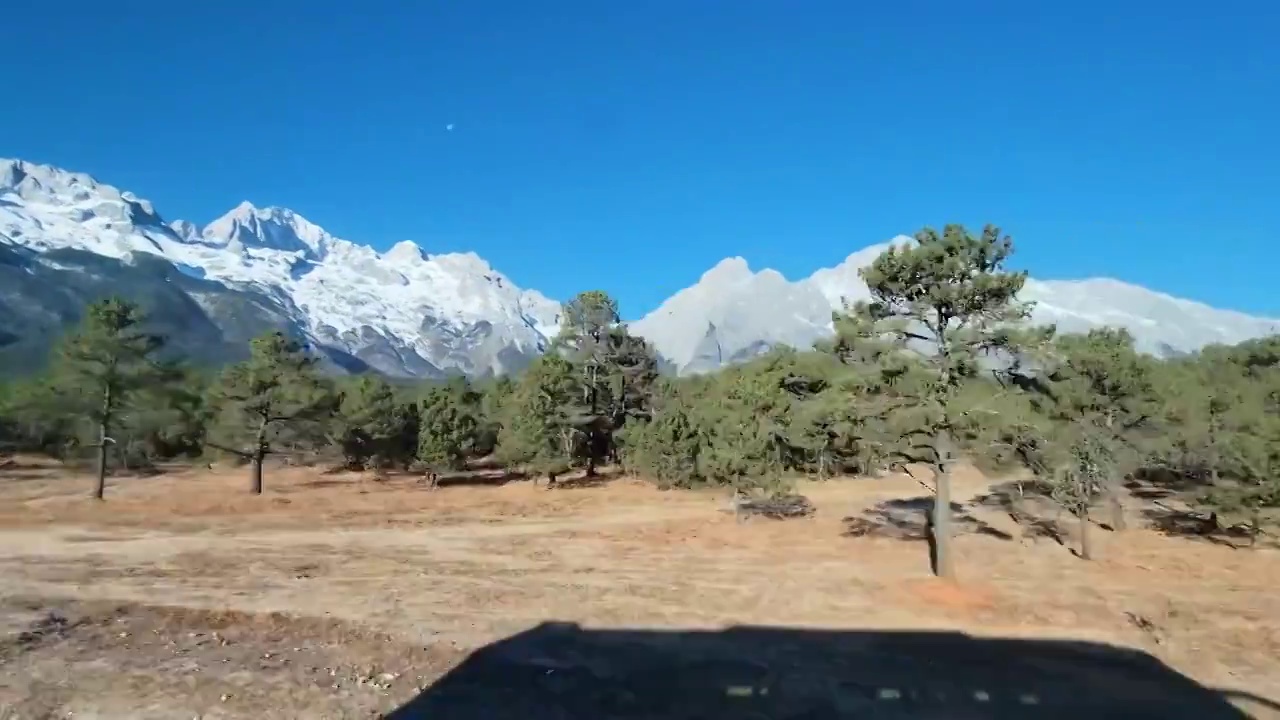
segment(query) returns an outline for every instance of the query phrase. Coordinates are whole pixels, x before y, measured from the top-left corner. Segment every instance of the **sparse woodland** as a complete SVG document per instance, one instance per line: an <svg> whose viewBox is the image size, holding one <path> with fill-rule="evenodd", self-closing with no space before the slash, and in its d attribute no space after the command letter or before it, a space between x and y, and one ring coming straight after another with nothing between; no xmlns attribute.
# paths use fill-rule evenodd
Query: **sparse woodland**
<svg viewBox="0 0 1280 720"><path fill-rule="evenodd" d="M544 355L515 377L405 385L374 376L325 377L303 345L278 333L255 339L246 362L209 372L166 354L164 337L148 334L141 309L114 299L91 305L82 323L63 339L43 374L0 385L0 452L43 453L92 465L98 482L85 493L109 502L111 473L145 471L162 462L228 460L245 464L246 493L269 489L271 456L379 473L412 472L433 486L483 459L550 487L619 470L670 489L721 486L757 500L784 497L797 476L867 483L890 469L908 467L936 498L928 522L938 575L953 574L950 472L962 460L1017 479L1005 500L1012 515L1026 496L1049 500L1079 523L1078 553L1090 558L1089 534L1144 520L1127 517L1119 498L1136 488L1157 489L1198 511L1198 532L1238 534L1255 543L1280 515L1280 336L1205 350L1193 356L1164 361L1138 354L1123 329L1068 336L1026 324L1030 308L1016 299L1026 276L1004 268L1013 245L992 226L975 236L959 226L925 230L911 248L888 251L862 272L873 298L835 314L836 337L810 350L783 349L713 374L684 378L660 377L654 351L620 324L617 303L602 291L583 292L566 305L561 332Z"/></svg>

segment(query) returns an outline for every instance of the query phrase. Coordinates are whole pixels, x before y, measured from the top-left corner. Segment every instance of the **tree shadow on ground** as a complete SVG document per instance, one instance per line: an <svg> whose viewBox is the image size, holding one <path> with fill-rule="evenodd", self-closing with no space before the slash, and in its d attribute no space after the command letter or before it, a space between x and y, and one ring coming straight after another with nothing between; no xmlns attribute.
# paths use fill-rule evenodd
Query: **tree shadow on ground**
<svg viewBox="0 0 1280 720"><path fill-rule="evenodd" d="M298 483L297 487L312 489L345 486L359 486L368 483L383 483L401 485L420 485L425 489L429 489L425 472L398 470L385 470L378 474L373 471L351 470L347 468L340 468L332 474L342 474L342 477L324 477L308 480ZM529 476L525 472L502 470L466 470L438 474L437 488L468 486L479 486L498 487L514 481L525 479Z"/></svg>
<svg viewBox="0 0 1280 720"><path fill-rule="evenodd" d="M1219 545L1237 549L1252 547L1275 546L1275 537L1263 532L1255 536L1246 525L1221 525L1216 517L1208 513L1176 508L1158 503L1155 507L1143 509L1142 514L1149 526L1158 532L1167 536Z"/></svg>
<svg viewBox="0 0 1280 720"><path fill-rule="evenodd" d="M993 718L1169 720L1243 720L1249 716L1231 705L1221 692L1204 687L1142 652L1095 643L1042 640L977 638L954 632L847 631L736 626L723 631L589 630L563 623L546 623L478 650L408 703L384 717L388 720L447 718L454 720L564 720L589 719L718 720L758 718L963 718L974 720Z"/></svg>
<svg viewBox="0 0 1280 720"><path fill-rule="evenodd" d="M362 482L358 479L354 479L347 477L342 478L322 478L307 480L297 484L297 489L319 489L332 487L353 486L358 485Z"/></svg>
<svg viewBox="0 0 1280 720"><path fill-rule="evenodd" d="M14 466L12 465L4 468L0 468L0 482L33 481L46 481L56 476L56 474L47 468L31 467L29 469L21 465Z"/></svg>
<svg viewBox="0 0 1280 720"><path fill-rule="evenodd" d="M588 475L584 472L575 474L569 477L563 476L558 477L554 485L547 485L548 489L577 489L603 487L622 477L625 473L621 468L607 468L598 470L592 475Z"/></svg>
<svg viewBox="0 0 1280 720"><path fill-rule="evenodd" d="M970 502L973 506L1002 511L1022 529L1022 537L1028 539L1048 538L1060 545L1066 546L1069 534L1064 526L1062 509L1051 500L1045 487L1033 481L1010 481L994 485L989 492L975 498ZM1046 516L1043 511L1052 508L1052 516Z"/></svg>
<svg viewBox="0 0 1280 720"><path fill-rule="evenodd" d="M505 485L511 482L527 479L530 475L523 471L500 469L472 470L445 473L441 473L438 479L438 488L482 486L497 487Z"/></svg>
<svg viewBox="0 0 1280 720"><path fill-rule="evenodd" d="M58 469L60 464L53 461L37 462L33 462L23 459L15 457L0 457L0 472L6 473L16 471L36 471L43 470L47 472Z"/></svg>
<svg viewBox="0 0 1280 720"><path fill-rule="evenodd" d="M1123 485L1134 498L1145 501L1156 501L1183 496L1208 487L1210 483L1207 478L1200 478L1158 467L1140 469L1124 481Z"/></svg>
<svg viewBox="0 0 1280 720"><path fill-rule="evenodd" d="M1176 496L1176 491L1168 488L1147 485L1133 480L1125 482L1124 486L1130 493L1134 497L1140 500L1149 501L1165 499Z"/></svg>
<svg viewBox="0 0 1280 720"><path fill-rule="evenodd" d="M875 536L910 541L930 541L929 516L933 510L935 500L934 496L918 496L907 498L883 501L857 515L844 518L845 530L842 534L847 537ZM973 516L959 503L951 503L953 529L956 534L966 533L983 535L1007 541L1012 540L1013 536Z"/></svg>

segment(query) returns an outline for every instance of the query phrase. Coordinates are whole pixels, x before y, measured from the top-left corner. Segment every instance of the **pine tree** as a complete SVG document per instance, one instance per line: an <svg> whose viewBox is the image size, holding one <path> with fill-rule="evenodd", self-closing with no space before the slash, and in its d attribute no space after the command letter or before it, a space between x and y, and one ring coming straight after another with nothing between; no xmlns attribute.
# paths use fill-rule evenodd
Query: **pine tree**
<svg viewBox="0 0 1280 720"><path fill-rule="evenodd" d="M505 375L488 380L476 388L480 396L477 419L479 424L475 446L476 456L481 457L494 452L497 447L498 437L501 430L506 406L514 390L515 384L511 376Z"/></svg>
<svg viewBox="0 0 1280 720"><path fill-rule="evenodd" d="M1089 478L1098 485L1099 497L1109 504L1111 529L1122 530L1126 524L1123 508L1119 500L1121 475L1136 468L1141 460L1138 449L1127 440L1135 429L1149 420L1154 410L1150 362L1134 350L1132 336L1125 330L1101 328L1082 335L1065 335L1057 339L1050 352L1056 365L1045 374L1045 392L1034 397L1034 401L1046 416L1060 425L1075 429L1059 441L1067 450L1063 463L1073 467L1081 463L1082 452L1090 458L1090 467L1108 475ZM1089 509L1080 502L1093 499L1094 493L1072 492L1069 510L1076 514Z"/></svg>
<svg viewBox="0 0 1280 720"><path fill-rule="evenodd" d="M417 418L397 400L389 383L377 375L363 375L352 388L343 393L337 416L337 436L347 466L358 470L370 466L379 471L390 463L405 463L416 448L406 447L405 436L412 435L416 444Z"/></svg>
<svg viewBox="0 0 1280 720"><path fill-rule="evenodd" d="M1179 363L1165 411L1167 427L1161 437L1170 441L1162 456L1167 466L1193 482L1194 489L1186 499L1210 514L1211 531L1246 523L1252 545L1265 524L1280 520L1280 337L1246 342L1234 347L1208 347L1190 363Z"/></svg>
<svg viewBox="0 0 1280 720"><path fill-rule="evenodd" d="M1057 463L1048 477L1051 498L1079 520L1079 556L1086 561L1093 557L1090 539L1091 509L1107 492L1107 486L1116 473L1116 440L1102 428L1086 421L1078 421L1068 428L1059 428L1058 446L1063 459Z"/></svg>
<svg viewBox="0 0 1280 720"><path fill-rule="evenodd" d="M601 459L611 441L613 418L609 408L609 362L611 354L611 341L620 320L616 301L603 291L595 290L580 293L565 306L560 332L555 343L565 350L565 357L576 366L581 394L564 409L568 422L582 435L581 450L586 456L586 471L588 476L594 475L596 466Z"/></svg>
<svg viewBox="0 0 1280 720"><path fill-rule="evenodd" d="M465 469L468 457L473 453L481 432L480 411L481 396L472 389L467 381L459 379L429 389L420 403L420 419L417 452L417 460L428 468L431 487L436 486L441 471Z"/></svg>
<svg viewBox="0 0 1280 720"><path fill-rule="evenodd" d="M210 445L245 457L251 464L251 493L261 494L263 487L263 465L266 455L273 451L272 440L281 429L294 425L329 421L337 409L339 399L328 382L315 372L316 361L303 347L280 332L271 332L251 341L249 360L226 368L211 390L211 400L220 417Z"/></svg>
<svg viewBox="0 0 1280 720"><path fill-rule="evenodd" d="M104 496L109 444L117 442L112 436L137 394L154 389L174 378L174 371L160 362L158 356L165 346L164 337L145 331L145 315L135 304L113 298L94 303L88 307L81 324L58 345L55 361L57 381L84 402L83 411L94 427L95 437L91 445L96 451L96 478L92 496L100 501Z"/></svg>
<svg viewBox="0 0 1280 720"><path fill-rule="evenodd" d="M665 392L660 395L648 421L628 424L622 431L623 454L622 461L629 472L648 474L661 489L695 487L707 481L702 456L708 446L709 436L706 426L697 415L695 405L674 387L667 387Z"/></svg>
<svg viewBox="0 0 1280 720"><path fill-rule="evenodd" d="M579 445L583 442L579 423L572 409L580 398L581 388L577 380L574 367L567 359L549 353L534 361L516 385L506 408L503 426L499 437L497 455L507 467L522 466L534 473L546 473L551 482L573 465Z"/></svg>
<svg viewBox="0 0 1280 720"><path fill-rule="evenodd" d="M894 452L905 462L928 462L934 469L934 506L930 520L936 575L954 577L951 543L951 473L959 454L958 438L969 410L959 402L961 387L981 373L983 357L1010 346L1010 325L1028 317L1030 307L1015 300L1025 281L1026 273L1005 271L1004 263L1013 251L1012 241L990 225L976 238L959 225L947 225L941 235L928 228L916 234L914 246L893 247L860 272L873 298L850 307L847 317L836 319L845 333L845 345L876 360L885 385L894 386L900 401L892 407L904 441Z"/></svg>
<svg viewBox="0 0 1280 720"><path fill-rule="evenodd" d="M653 348L641 338L630 335L625 326L617 326L610 331L606 338L606 350L604 358L604 385L605 399L602 404L608 434L607 441L608 449L614 461L620 460L620 433L631 423L643 423L651 420L654 395L659 377L657 355Z"/></svg>

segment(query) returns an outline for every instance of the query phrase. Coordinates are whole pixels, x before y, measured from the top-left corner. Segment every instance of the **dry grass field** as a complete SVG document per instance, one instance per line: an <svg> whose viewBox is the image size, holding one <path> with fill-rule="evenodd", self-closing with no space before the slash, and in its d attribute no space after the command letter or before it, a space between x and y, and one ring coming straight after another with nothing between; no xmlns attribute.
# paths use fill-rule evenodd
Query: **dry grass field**
<svg viewBox="0 0 1280 720"><path fill-rule="evenodd" d="M447 485L432 493L409 477L384 480L298 468L271 468L263 497L249 496L243 470L176 470L156 477L112 479L105 503L88 500L89 480L47 462L22 457L0 471L0 718L371 718L399 707L479 647L554 619L594 628L716 629L731 625L897 630L958 630L978 636L1093 640L1139 649L1205 686L1240 692L1238 706L1259 717L1280 717L1262 698L1280 699L1280 553L1272 548L1243 549L1138 530L1094 533L1099 559L1085 563L1050 538L1030 538L1001 511L969 502L964 510L971 518L956 543L961 580L955 586L930 580L924 542L847 534L846 518L923 495L919 485L908 477L801 484L818 512L806 520L735 522L722 493L662 492L623 478L595 487L545 489L528 483ZM955 482L958 502L984 495L992 483L970 470Z"/></svg>

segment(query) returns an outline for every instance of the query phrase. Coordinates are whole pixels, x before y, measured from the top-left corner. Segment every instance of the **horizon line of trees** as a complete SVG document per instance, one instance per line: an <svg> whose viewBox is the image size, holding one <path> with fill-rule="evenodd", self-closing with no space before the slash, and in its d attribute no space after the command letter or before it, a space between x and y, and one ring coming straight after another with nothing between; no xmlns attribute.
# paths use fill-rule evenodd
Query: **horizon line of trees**
<svg viewBox="0 0 1280 720"><path fill-rule="evenodd" d="M872 297L834 314L835 337L808 350L778 349L744 364L689 378L660 377L654 350L621 323L617 303L603 291L584 291L566 305L559 334L546 352L518 376L394 386L381 376L325 377L305 346L277 331L252 340L248 359L212 373L200 372L167 355L165 338L149 332L140 308L115 298L96 302L58 345L44 374L0 385L0 448L92 460L96 469L92 497L103 499L111 461L139 469L160 460L216 453L248 464L251 492L263 492L265 459L271 454L328 453L350 469L413 469L431 481L489 455L506 468L556 479L574 469L593 476L601 465L615 464L664 488L723 486L747 493L783 494L794 476L878 475L894 467L923 464L932 468L933 507L928 524L937 575L953 576L950 473L961 459L1030 475L1026 485L1080 520L1080 555L1089 558L1088 529L1096 512L1115 530L1125 527L1121 485L1137 480L1163 485L1219 522L1245 522L1254 538L1280 507L1280 336L1208 348L1190 356L1164 360L1140 354L1126 330L1106 328L1071 336L1028 324L1031 306L1016 299L1027 275L1005 269L1013 241L991 225L975 236L956 224L939 232L925 228L914 246L889 249L861 272Z"/></svg>

